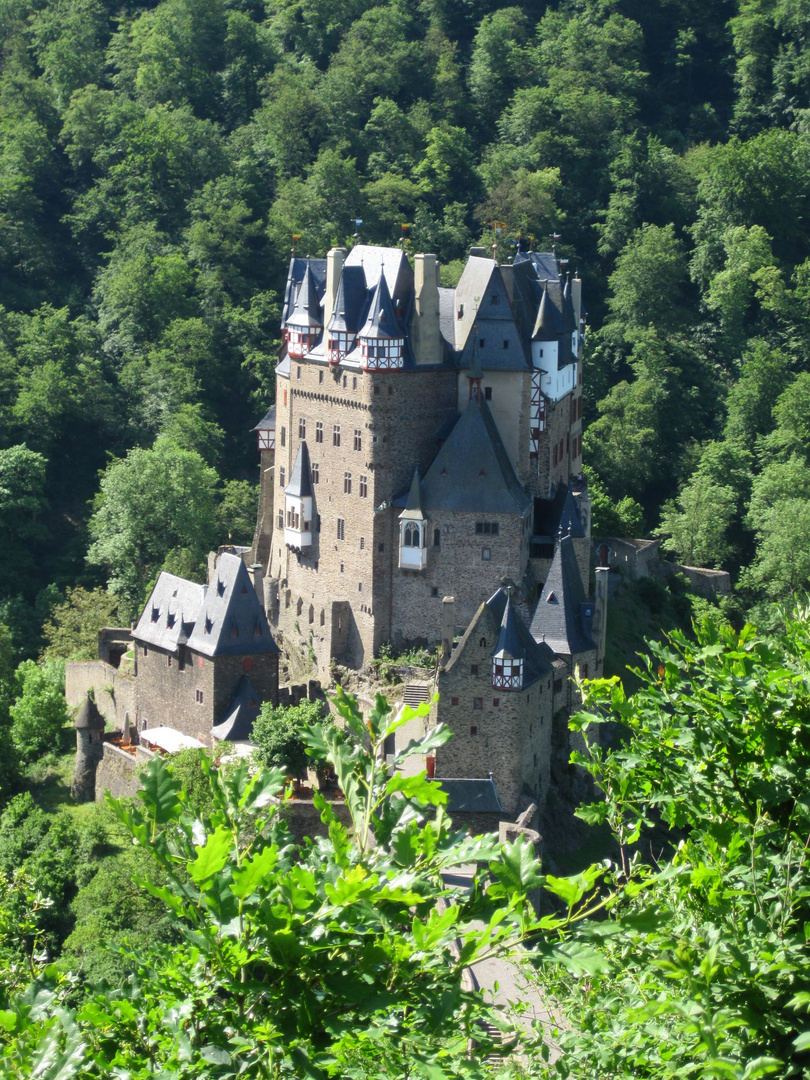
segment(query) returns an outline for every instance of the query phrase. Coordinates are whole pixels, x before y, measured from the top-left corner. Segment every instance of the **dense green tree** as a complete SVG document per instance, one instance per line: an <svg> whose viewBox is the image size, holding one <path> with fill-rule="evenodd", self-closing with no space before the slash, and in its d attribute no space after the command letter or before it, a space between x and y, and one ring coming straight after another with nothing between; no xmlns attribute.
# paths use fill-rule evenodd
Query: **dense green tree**
<svg viewBox="0 0 810 1080"><path fill-rule="evenodd" d="M104 589L98 588L91 590L78 586L68 590L64 601L55 605L42 631L46 644L42 654L43 658L73 660L95 660L98 656L98 631L103 627L116 625L118 621L118 600Z"/></svg>
<svg viewBox="0 0 810 1080"><path fill-rule="evenodd" d="M320 703L306 701L294 706L284 707L265 702L254 725L250 740L257 746L256 757L263 765L283 769L293 776L300 779L306 775L307 767L310 762L306 749L306 732L309 727L320 720L322 709Z"/></svg>
<svg viewBox="0 0 810 1080"><path fill-rule="evenodd" d="M102 478L89 528L92 541L87 557L89 562L107 568L109 590L120 596L130 618L142 601L145 587L155 576L170 555L185 552L191 564L201 570L209 549L216 545L215 506L216 474L195 451L182 449L162 436L151 449L132 449L124 459L111 462Z"/></svg>
<svg viewBox="0 0 810 1080"><path fill-rule="evenodd" d="M718 483L699 471L681 491L673 503L665 504L659 531L666 539L664 549L672 552L686 565L723 568L728 552L726 532L734 511L735 495L733 489Z"/></svg>
<svg viewBox="0 0 810 1080"><path fill-rule="evenodd" d="M14 700L10 707L10 713L12 724L11 733L15 748L21 760L29 764L47 753L58 753L62 747L62 730L69 718L64 693L64 663L48 660L39 665L31 660L26 660L17 668L14 678Z"/></svg>

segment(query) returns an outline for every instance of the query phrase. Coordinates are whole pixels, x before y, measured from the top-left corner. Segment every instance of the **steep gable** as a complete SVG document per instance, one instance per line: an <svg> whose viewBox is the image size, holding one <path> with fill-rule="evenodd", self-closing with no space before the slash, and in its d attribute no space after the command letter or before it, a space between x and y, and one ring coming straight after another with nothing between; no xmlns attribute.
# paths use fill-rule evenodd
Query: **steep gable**
<svg viewBox="0 0 810 1080"><path fill-rule="evenodd" d="M150 645L175 653L180 645L186 643L191 636L203 602L205 587L165 572L161 572L133 631L133 639L145 645Z"/></svg>
<svg viewBox="0 0 810 1080"><path fill-rule="evenodd" d="M215 573L205 595L193 632L188 640L189 648L206 656L247 655L280 652L270 632L270 628L246 568L241 559L229 553L223 553L220 557Z"/></svg>

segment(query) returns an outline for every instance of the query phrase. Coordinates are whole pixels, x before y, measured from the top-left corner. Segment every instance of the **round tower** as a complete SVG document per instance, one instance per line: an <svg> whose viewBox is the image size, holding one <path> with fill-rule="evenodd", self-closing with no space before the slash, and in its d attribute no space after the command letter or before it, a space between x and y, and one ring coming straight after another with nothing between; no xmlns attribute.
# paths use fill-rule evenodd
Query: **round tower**
<svg viewBox="0 0 810 1080"><path fill-rule="evenodd" d="M71 794L76 801L93 801L95 797L96 770L103 753L103 737L105 722L98 709L92 696L92 691L89 691L78 712L75 721L77 746Z"/></svg>

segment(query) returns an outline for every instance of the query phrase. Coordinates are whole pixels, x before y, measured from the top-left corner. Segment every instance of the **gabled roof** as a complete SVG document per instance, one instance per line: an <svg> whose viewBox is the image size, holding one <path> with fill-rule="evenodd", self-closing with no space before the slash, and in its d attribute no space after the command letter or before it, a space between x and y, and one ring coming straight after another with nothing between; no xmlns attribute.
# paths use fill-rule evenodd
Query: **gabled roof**
<svg viewBox="0 0 810 1080"><path fill-rule="evenodd" d="M290 326L311 328L322 327L321 299L316 286L309 260L307 260L307 264L301 284L296 297L293 312L287 319L286 325Z"/></svg>
<svg viewBox="0 0 810 1080"><path fill-rule="evenodd" d="M536 642L544 641L556 653L563 656L572 656L596 648L586 627L585 619L589 604L585 597L571 537L563 537L557 547L531 623L530 631Z"/></svg>
<svg viewBox="0 0 810 1080"><path fill-rule="evenodd" d="M417 468L414 475L404 511L400 515L400 519L424 520L425 516L422 509L422 489L420 476Z"/></svg>
<svg viewBox="0 0 810 1080"><path fill-rule="evenodd" d="M423 507L428 514L435 509L485 514L489 513L522 514L531 502L518 481L493 419L485 401L473 399L459 419L428 470L422 483Z"/></svg>
<svg viewBox="0 0 810 1080"><path fill-rule="evenodd" d="M280 652L272 637L267 620L246 567L241 559L226 552L221 555L213 578L200 607L193 631L188 640L188 647L206 656L235 655L249 655Z"/></svg>
<svg viewBox="0 0 810 1080"><path fill-rule="evenodd" d="M133 631L133 638L143 644L158 647L174 653L180 645L188 641L204 599L205 587L167 572L161 572Z"/></svg>
<svg viewBox="0 0 810 1080"><path fill-rule="evenodd" d="M402 338L404 333L394 312L385 276L381 274L377 283L365 324L359 332L359 338Z"/></svg>
<svg viewBox="0 0 810 1080"><path fill-rule="evenodd" d="M289 482L284 491L285 495L301 498L314 497L308 449L306 441L301 441Z"/></svg>
<svg viewBox="0 0 810 1080"><path fill-rule="evenodd" d="M214 738L221 741L248 741L252 733L253 725L261 710L262 699L255 689L247 676L243 676L239 683L228 712L224 720L212 728L211 733Z"/></svg>

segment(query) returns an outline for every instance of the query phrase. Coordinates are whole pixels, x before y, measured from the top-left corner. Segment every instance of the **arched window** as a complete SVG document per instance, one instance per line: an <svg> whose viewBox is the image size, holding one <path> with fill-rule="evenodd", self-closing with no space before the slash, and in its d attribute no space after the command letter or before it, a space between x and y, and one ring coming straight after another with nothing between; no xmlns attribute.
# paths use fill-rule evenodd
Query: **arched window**
<svg viewBox="0 0 810 1080"><path fill-rule="evenodd" d="M310 624L314 623L314 606L310 604L308 616L308 620Z"/></svg>
<svg viewBox="0 0 810 1080"><path fill-rule="evenodd" d="M433 544L436 548L440 547L440 541L441 533L439 527L435 527L433 537Z"/></svg>
<svg viewBox="0 0 810 1080"><path fill-rule="evenodd" d="M299 617L302 613L303 607L303 600L299 597L297 604L297 614Z"/></svg>
<svg viewBox="0 0 810 1080"><path fill-rule="evenodd" d="M409 547L421 547L421 525L417 522L409 522L404 526L403 541L404 546Z"/></svg>

